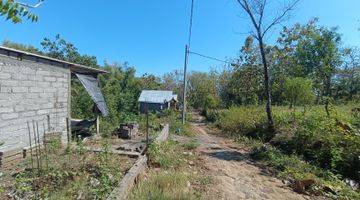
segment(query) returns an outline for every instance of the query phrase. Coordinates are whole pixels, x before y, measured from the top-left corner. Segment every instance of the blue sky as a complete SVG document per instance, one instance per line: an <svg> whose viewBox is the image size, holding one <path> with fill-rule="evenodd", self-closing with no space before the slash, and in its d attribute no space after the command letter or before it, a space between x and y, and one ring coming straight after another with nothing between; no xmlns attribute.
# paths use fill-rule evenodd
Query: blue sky
<svg viewBox="0 0 360 200"><path fill-rule="evenodd" d="M99 63L108 62L121 62L128 61L130 65L136 67L138 75L149 73L159 75L177 69L182 69L184 56L184 46L187 40L190 0L109 0L105 1L83 0L45 0L44 4L33 12L38 13L39 19L38 23L25 22L15 25L9 22L0 21L0 41L5 39L21 43L34 45L40 48L40 43L44 37L53 38L58 33L64 38L77 46L81 53L97 56ZM192 45L193 51L223 59L236 56L243 43L245 35L240 33L247 32L250 27L249 22L241 16L241 10L234 0L195 0L195 8ZM338 26L345 45L352 46L360 46L360 13L358 9L360 5L360 0L303 0L286 24L292 24L296 22L305 23L313 17L320 17L320 24L330 27ZM191 55L190 59L189 70L206 71L212 66L217 66L222 64L215 61L211 61ZM267 39L271 43L277 36L279 29L271 31ZM37 0L22 0L26 2L34 2Z"/></svg>

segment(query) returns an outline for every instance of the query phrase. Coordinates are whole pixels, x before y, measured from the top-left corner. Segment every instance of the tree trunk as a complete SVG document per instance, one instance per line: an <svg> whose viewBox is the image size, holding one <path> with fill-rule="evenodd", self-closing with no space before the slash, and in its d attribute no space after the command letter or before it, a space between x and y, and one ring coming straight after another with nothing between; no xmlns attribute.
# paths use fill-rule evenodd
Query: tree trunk
<svg viewBox="0 0 360 200"><path fill-rule="evenodd" d="M265 87L266 103L266 110L268 122L268 127L270 131L274 131L274 123L272 114L271 103L271 95L270 86L269 73L268 66L266 58L265 48L263 43L263 39L261 35L262 34L258 34L259 44L260 51L262 59L262 61L264 69L263 74L264 72L264 83Z"/></svg>
<svg viewBox="0 0 360 200"><path fill-rule="evenodd" d="M325 85L325 92L326 96L331 97L331 76L326 76Z"/></svg>

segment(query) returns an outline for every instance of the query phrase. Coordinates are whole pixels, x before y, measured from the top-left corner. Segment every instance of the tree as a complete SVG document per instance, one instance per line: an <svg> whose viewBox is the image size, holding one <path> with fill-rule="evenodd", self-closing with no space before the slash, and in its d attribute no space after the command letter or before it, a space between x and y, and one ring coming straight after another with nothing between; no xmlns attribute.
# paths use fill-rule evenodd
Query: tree
<svg viewBox="0 0 360 200"><path fill-rule="evenodd" d="M190 105L195 108L203 109L204 110L213 108L218 105L219 100L216 89L216 78L215 74L211 73L197 72L193 72L189 74L188 79L188 97L189 105Z"/></svg>
<svg viewBox="0 0 360 200"><path fill-rule="evenodd" d="M312 81L308 79L299 77L295 77L297 78L287 78L285 82L285 89L284 93L285 97L289 103L289 107L292 108L293 106L300 105L310 104L314 99L314 94L312 90Z"/></svg>
<svg viewBox="0 0 360 200"><path fill-rule="evenodd" d="M22 18L28 18L26 19L33 21L31 22L36 22L38 19L37 15L34 14L27 10L25 6L13 1L14 0L0 0L0 14L1 16L5 16L6 20L10 20L14 23L20 23L22 22Z"/></svg>
<svg viewBox="0 0 360 200"><path fill-rule="evenodd" d="M334 83L334 99L341 100L350 101L355 100L359 101L360 97L360 49L355 47L351 48L346 48L342 50L342 56L343 66L337 70L334 79L333 77Z"/></svg>
<svg viewBox="0 0 360 200"><path fill-rule="evenodd" d="M267 102L266 103L266 110L268 122L269 131L273 132L274 128L274 124L271 107L271 95L269 73L269 68L265 48L264 38L266 34L270 29L279 24L285 20L289 12L295 7L299 0L289 0L278 15L277 15L271 20L266 24L265 15L265 11L268 6L268 0L236 0L245 12L246 12L250 19L254 29L252 36L258 40L259 46L262 61L264 78L264 90Z"/></svg>
<svg viewBox="0 0 360 200"><path fill-rule="evenodd" d="M261 61L258 49L254 46L253 41L253 37L249 36L246 40L244 45L240 51L240 55L236 65L233 67L233 71L227 89L228 94L231 98L230 100L231 104L242 105L257 104L261 98L262 77L261 66Z"/></svg>

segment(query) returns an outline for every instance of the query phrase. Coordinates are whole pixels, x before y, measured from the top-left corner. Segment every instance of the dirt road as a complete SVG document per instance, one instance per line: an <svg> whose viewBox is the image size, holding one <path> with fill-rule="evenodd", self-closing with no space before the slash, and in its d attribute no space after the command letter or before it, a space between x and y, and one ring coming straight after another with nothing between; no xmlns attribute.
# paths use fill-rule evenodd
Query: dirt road
<svg viewBox="0 0 360 200"><path fill-rule="evenodd" d="M232 147L235 146L231 140L208 134L206 126L201 123L192 123L193 128L196 133L196 137L200 145L197 150L200 155L199 163L213 179L213 185L206 193L204 199L218 199L229 200L252 199L272 199L276 200L305 199L309 199L309 197L298 194L287 187L279 180L266 174L262 173L261 169L255 166L247 156L248 152Z"/></svg>

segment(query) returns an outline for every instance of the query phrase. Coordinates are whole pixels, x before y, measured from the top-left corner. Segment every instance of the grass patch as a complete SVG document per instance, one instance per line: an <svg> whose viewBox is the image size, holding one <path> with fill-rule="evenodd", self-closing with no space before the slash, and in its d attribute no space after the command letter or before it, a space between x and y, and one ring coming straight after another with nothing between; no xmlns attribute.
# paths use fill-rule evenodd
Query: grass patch
<svg viewBox="0 0 360 200"><path fill-rule="evenodd" d="M149 147L148 152L150 163L153 166L162 168L166 169L175 168L179 168L185 164L185 155L182 154L181 147L178 143L171 140L163 142L159 144L152 143Z"/></svg>
<svg viewBox="0 0 360 200"><path fill-rule="evenodd" d="M196 149L199 145L199 144L196 140L192 140L190 141L183 144L182 143L182 147L183 147L187 150L192 150Z"/></svg>
<svg viewBox="0 0 360 200"><path fill-rule="evenodd" d="M186 200L198 199L199 198L196 194L196 192L191 189L191 185L189 180L193 179L187 174L182 172L174 171L170 171L166 172L150 172L148 179L144 181L137 185L133 191L130 199L139 200L137 199L165 200L173 200L177 199Z"/></svg>

